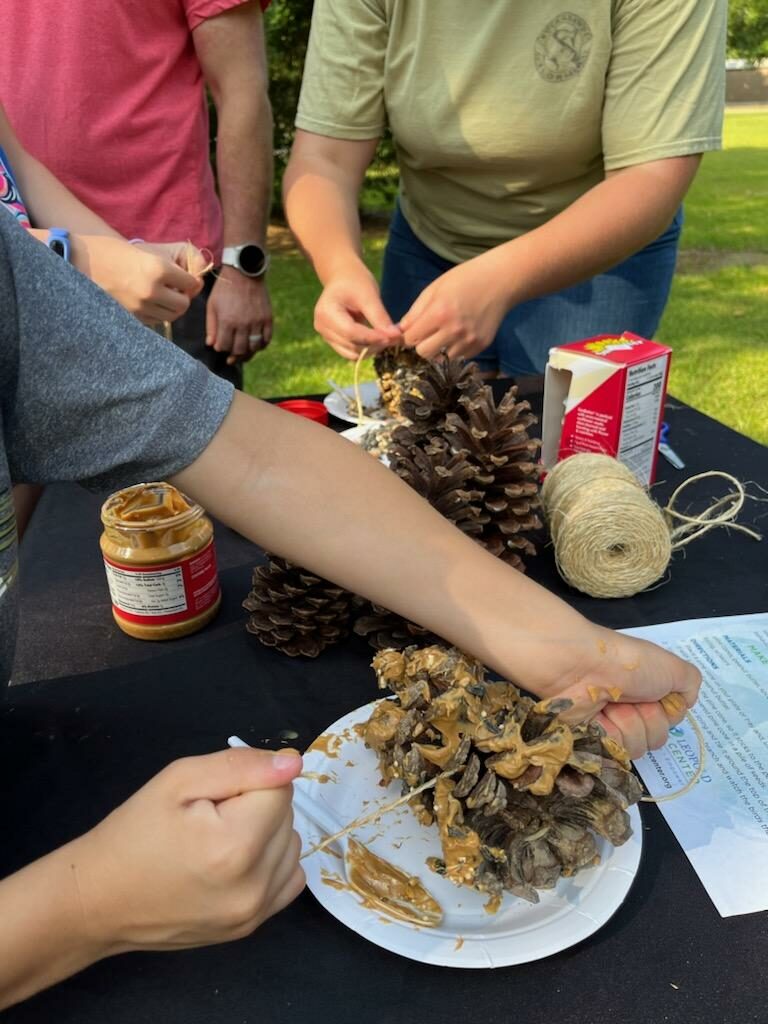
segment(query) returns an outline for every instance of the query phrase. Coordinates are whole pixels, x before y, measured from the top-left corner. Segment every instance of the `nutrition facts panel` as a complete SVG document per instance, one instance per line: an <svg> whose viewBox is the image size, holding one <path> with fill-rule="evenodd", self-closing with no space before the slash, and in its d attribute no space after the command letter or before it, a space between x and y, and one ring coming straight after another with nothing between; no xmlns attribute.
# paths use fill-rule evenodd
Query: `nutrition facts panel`
<svg viewBox="0 0 768 1024"><path fill-rule="evenodd" d="M163 616L187 611L187 603L181 567L161 568L151 571L133 571L124 569L105 562L112 603L121 611L144 616Z"/></svg>
<svg viewBox="0 0 768 1024"><path fill-rule="evenodd" d="M655 452L668 358L666 354L657 358L627 368L623 416L617 458L624 463L644 482L650 478Z"/></svg>

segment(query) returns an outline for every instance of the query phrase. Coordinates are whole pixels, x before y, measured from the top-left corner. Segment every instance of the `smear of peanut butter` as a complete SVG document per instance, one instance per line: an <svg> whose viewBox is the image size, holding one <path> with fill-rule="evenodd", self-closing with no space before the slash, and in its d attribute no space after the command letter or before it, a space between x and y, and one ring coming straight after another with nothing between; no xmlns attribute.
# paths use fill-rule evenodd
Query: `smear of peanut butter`
<svg viewBox="0 0 768 1024"><path fill-rule="evenodd" d="M350 839L346 861L349 887L363 898L363 905L409 923L429 927L436 927L442 922L443 914L442 908L416 877L411 875L375 854L357 841Z"/></svg>
<svg viewBox="0 0 768 1024"><path fill-rule="evenodd" d="M332 759L338 758L338 754L342 741L338 735L331 733L327 733L318 737L307 749L306 753L317 751L324 753L328 757Z"/></svg>

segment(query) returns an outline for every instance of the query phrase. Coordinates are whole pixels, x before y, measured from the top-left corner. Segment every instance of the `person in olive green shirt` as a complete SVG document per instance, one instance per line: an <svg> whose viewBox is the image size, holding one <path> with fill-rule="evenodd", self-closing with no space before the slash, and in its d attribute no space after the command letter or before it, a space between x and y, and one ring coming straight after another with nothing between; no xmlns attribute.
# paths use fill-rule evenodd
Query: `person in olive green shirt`
<svg viewBox="0 0 768 1024"><path fill-rule="evenodd" d="M727 0L541 0L537 3L445 0L316 0L292 154L285 178L285 202L290 224L325 287L314 314L317 329L340 354L355 359L362 349L404 343L428 358L445 348L451 356L474 357L490 374L542 371L549 347L598 333L631 330L649 337L655 333L670 290L681 220L680 204L705 151L720 148L724 99L724 52ZM400 172L400 195L385 256L382 293L362 260L356 196L386 125L393 135Z"/></svg>

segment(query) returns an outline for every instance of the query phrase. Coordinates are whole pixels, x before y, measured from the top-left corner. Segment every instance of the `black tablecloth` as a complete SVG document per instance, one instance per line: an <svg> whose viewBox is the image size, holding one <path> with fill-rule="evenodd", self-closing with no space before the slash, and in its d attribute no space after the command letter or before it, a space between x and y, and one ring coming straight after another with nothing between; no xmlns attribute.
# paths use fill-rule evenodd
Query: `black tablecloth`
<svg viewBox="0 0 768 1024"><path fill-rule="evenodd" d="M251 937L235 944L174 954L130 954L104 962L5 1013L7 1021L202 1024L257 1022L323 1024L477 1022L671 1024L768 1021L768 986L764 979L768 914L721 919L657 810L643 805L644 849L640 872L625 903L609 923L586 942L544 961L494 971L430 968L398 957L370 944L327 914L308 892ZM167 644L149 644L127 638L113 625L98 547L98 499L72 486L48 488L22 547L22 615L15 683L0 717L0 872L6 873L85 830L172 758L219 749L233 731L258 746L278 747L281 730L295 730L303 747L335 719L376 696L369 649L356 638L314 660L288 658L262 647L244 631L241 604L259 551L223 527L216 527L225 602L217 621L197 636ZM626 627L684 618L754 612L767 608L768 544L718 529L676 556L666 585L632 599L601 603L570 591L555 574L551 551L541 552L530 573L603 625ZM768 481L768 450L675 402L669 402L670 442L688 464L680 473L660 462L659 500L690 473L721 467L746 480ZM756 519L763 505L745 509L744 522Z"/></svg>

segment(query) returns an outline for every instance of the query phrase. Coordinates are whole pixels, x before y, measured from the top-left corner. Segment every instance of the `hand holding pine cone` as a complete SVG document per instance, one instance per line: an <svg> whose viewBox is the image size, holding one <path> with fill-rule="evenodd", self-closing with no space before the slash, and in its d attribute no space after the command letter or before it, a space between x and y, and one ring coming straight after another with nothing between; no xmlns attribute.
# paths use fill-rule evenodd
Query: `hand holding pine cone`
<svg viewBox="0 0 768 1024"><path fill-rule="evenodd" d="M443 857L430 861L431 868L459 885L467 885L489 895L488 910L497 910L504 890L537 903L537 890L553 888L560 876L569 876L599 861L595 834L619 846L632 835L626 808L640 798L641 790L624 751L594 724L568 725L558 717L572 702L556 698L540 702L522 695L512 683L487 681L482 665L456 650L434 647L379 652L373 663L380 687L392 690L397 700L380 702L367 723L364 735L366 744L377 752L383 779L402 779L405 792L439 775L435 787L411 800L412 809L422 824L439 826Z"/></svg>

